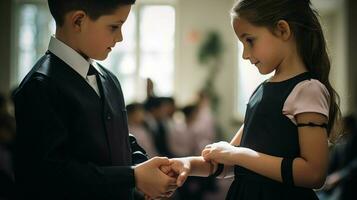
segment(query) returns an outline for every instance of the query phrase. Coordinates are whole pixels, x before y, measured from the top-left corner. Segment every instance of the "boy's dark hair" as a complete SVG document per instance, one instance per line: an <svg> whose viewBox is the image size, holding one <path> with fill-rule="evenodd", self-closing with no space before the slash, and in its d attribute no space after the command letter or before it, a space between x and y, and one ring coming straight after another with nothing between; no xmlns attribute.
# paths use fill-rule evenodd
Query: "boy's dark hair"
<svg viewBox="0 0 357 200"><path fill-rule="evenodd" d="M330 62L327 51L325 38L319 21L317 11L311 8L311 4L310 0L239 0L232 9L232 16L243 18L253 25L268 28L274 35L274 31L279 20L285 20L289 25L296 42L298 52L305 65L314 78L318 80L325 85L330 95L330 104L328 125L327 129L328 133L335 132L332 134L337 134L336 129L341 117L341 113L339 107L339 97L338 95L329 82ZM332 135L332 139L336 137L336 135Z"/></svg>
<svg viewBox="0 0 357 200"><path fill-rule="evenodd" d="M62 26L64 22L64 16L69 12L75 10L83 10L92 20L96 20L101 16L113 13L119 6L124 5L130 5L134 4L136 0L48 0L49 9L51 14L55 20L57 26Z"/></svg>

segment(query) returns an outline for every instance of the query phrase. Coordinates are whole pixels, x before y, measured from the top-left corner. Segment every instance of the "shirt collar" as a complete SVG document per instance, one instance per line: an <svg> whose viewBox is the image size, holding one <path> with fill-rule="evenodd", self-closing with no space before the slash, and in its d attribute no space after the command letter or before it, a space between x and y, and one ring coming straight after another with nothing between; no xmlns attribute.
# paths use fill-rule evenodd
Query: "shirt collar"
<svg viewBox="0 0 357 200"><path fill-rule="evenodd" d="M54 36L51 36L50 42L48 48L48 50L54 54L62 60L72 68L85 79L86 79L90 64L92 64L95 69L102 75L103 75L98 65L93 59L89 59L87 60L84 58L76 51L58 39Z"/></svg>

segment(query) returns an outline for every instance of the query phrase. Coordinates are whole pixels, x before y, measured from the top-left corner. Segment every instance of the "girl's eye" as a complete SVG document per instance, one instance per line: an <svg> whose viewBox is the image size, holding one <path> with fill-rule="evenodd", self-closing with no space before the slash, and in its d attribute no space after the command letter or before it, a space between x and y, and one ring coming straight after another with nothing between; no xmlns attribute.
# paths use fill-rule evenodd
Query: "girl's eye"
<svg viewBox="0 0 357 200"><path fill-rule="evenodd" d="M250 46L253 46L254 42L254 39L250 38L247 38L246 41Z"/></svg>

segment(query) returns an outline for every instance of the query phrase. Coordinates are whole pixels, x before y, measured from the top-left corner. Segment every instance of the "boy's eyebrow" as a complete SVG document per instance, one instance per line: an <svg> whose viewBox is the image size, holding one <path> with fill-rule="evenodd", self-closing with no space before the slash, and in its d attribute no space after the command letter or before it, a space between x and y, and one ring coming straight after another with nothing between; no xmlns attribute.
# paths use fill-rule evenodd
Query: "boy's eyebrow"
<svg viewBox="0 0 357 200"><path fill-rule="evenodd" d="M124 23L126 21L124 20L119 20L114 22L118 23Z"/></svg>

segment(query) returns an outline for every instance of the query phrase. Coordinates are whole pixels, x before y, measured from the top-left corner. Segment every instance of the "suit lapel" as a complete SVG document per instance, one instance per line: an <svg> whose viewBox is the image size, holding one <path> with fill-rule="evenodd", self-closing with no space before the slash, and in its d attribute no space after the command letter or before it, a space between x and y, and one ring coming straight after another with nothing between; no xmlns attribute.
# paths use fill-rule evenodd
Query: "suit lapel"
<svg viewBox="0 0 357 200"><path fill-rule="evenodd" d="M40 68L34 68L32 71L37 72L56 79L59 82L63 82L61 83L72 85L68 87L80 87L80 88L85 90L89 90L87 94L97 99L101 98L98 95L89 83L79 74L71 67L69 65L59 58L54 54L48 51L47 51L43 59L46 63L42 64Z"/></svg>

